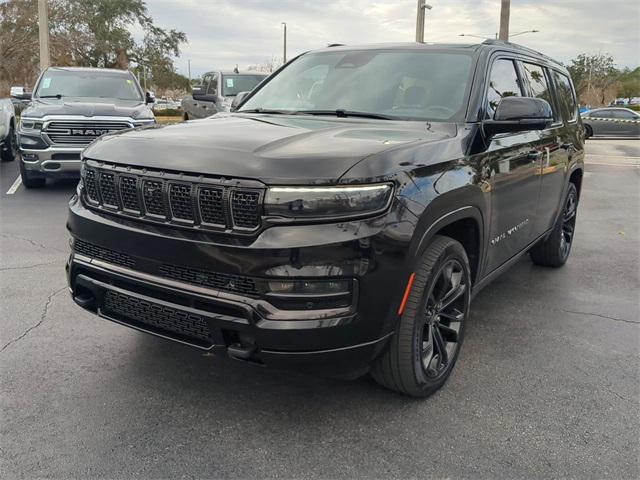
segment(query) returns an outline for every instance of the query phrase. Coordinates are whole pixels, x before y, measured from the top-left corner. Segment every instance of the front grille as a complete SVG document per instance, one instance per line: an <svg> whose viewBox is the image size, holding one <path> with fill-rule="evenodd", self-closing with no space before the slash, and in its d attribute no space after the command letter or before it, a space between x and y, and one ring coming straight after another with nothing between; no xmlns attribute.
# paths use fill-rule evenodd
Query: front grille
<svg viewBox="0 0 640 480"><path fill-rule="evenodd" d="M193 268L176 266L166 264L159 267L159 271L164 277L175 280L196 285L234 292L247 295L258 295L259 291L253 278L236 275L213 272Z"/></svg>
<svg viewBox="0 0 640 480"><path fill-rule="evenodd" d="M89 207L99 208L104 207L112 213L163 223L173 223L181 226L216 230L225 229L235 229L244 232L257 230L261 225L263 188L240 188L236 186L239 182L227 182L223 185L219 185L220 181L156 171L150 172L146 170L115 166L93 167L90 162L84 165L83 174L86 196L89 200Z"/></svg>
<svg viewBox="0 0 640 480"><path fill-rule="evenodd" d="M166 306L111 290L106 290L102 307L105 314L110 315L121 321L131 321L133 325L140 324L147 326L160 333L167 333L172 337L187 339L193 339L211 344L211 333L203 316Z"/></svg>
<svg viewBox="0 0 640 480"><path fill-rule="evenodd" d="M128 267L135 267L135 262L131 256L95 245L91 243L83 241L84 240L75 239L73 245L74 251L85 256L102 260L118 265Z"/></svg>
<svg viewBox="0 0 640 480"><path fill-rule="evenodd" d="M48 123L43 130L53 144L87 145L100 136L104 134L129 128L133 125L127 122L109 121L54 121Z"/></svg>
<svg viewBox="0 0 640 480"><path fill-rule="evenodd" d="M233 220L235 225L239 227L253 229L258 223L261 215L259 199L260 201L260 196L258 192L248 191L234 191L232 194L231 205Z"/></svg>

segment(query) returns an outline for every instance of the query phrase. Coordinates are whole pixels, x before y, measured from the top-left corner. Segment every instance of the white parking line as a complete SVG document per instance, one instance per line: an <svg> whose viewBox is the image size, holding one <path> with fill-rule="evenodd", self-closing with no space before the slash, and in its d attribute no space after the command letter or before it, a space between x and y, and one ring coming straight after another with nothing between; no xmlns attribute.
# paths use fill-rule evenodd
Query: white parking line
<svg viewBox="0 0 640 480"><path fill-rule="evenodd" d="M22 183L21 175L20 177L19 175L6 193L8 195L13 195L18 189Z"/></svg>

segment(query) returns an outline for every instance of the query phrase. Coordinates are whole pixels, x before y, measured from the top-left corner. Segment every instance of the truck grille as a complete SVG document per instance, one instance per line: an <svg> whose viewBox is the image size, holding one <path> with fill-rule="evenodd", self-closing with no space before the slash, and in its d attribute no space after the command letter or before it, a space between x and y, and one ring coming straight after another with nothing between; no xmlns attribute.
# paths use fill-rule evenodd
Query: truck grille
<svg viewBox="0 0 640 480"><path fill-rule="evenodd" d="M83 146L87 145L100 136L107 133L114 132L133 127L132 123L116 121L53 121L46 124L42 132L50 139L53 144L62 144Z"/></svg>
<svg viewBox="0 0 640 480"><path fill-rule="evenodd" d="M135 262L131 256L95 245L86 241L75 239L73 245L74 252L93 258L97 258L104 261L126 267L135 267Z"/></svg>
<svg viewBox="0 0 640 480"><path fill-rule="evenodd" d="M104 301L102 306L104 313L126 323L144 328L149 327L154 331L167 334L171 337L186 340L195 340L199 343L211 344L211 333L204 318L200 315L142 299L111 290L107 290L104 296Z"/></svg>
<svg viewBox="0 0 640 480"><path fill-rule="evenodd" d="M91 166L85 164L82 172L85 189L84 195L89 207L100 209L122 216L138 218L153 222L209 230L233 229L242 232L256 231L261 226L263 188L246 188L237 182L226 181L224 185L219 181L162 172L123 167Z"/></svg>

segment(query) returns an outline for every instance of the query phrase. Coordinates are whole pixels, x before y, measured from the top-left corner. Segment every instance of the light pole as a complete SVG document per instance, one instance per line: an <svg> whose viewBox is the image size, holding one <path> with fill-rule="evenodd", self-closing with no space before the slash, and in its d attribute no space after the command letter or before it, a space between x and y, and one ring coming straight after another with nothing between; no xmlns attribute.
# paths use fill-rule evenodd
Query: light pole
<svg viewBox="0 0 640 480"><path fill-rule="evenodd" d="M529 33L539 33L539 30L535 30L535 29L533 30L529 30L516 33L509 35L512 37Z"/></svg>
<svg viewBox="0 0 640 480"><path fill-rule="evenodd" d="M283 64L286 64L287 60L287 26L286 22L280 22L283 26L284 30L283 31L284 36L283 37Z"/></svg>
<svg viewBox="0 0 640 480"><path fill-rule="evenodd" d="M38 16L40 63L40 68L42 72L50 65L49 44L49 33L48 18L46 0L38 0Z"/></svg>
<svg viewBox="0 0 640 480"><path fill-rule="evenodd" d="M418 0L417 5L416 28L416 42L420 43L424 43L425 21L425 10L431 10L432 6L425 3L425 0Z"/></svg>
<svg viewBox="0 0 640 480"><path fill-rule="evenodd" d="M499 39L507 42L509 39L509 29L510 7L510 0L501 0L500 24L499 33Z"/></svg>

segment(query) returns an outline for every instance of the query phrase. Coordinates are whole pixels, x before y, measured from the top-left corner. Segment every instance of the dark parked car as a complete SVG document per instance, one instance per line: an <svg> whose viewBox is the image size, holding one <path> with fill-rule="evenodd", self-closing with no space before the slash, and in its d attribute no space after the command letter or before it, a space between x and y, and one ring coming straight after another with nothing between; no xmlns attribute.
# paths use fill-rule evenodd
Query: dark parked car
<svg viewBox="0 0 640 480"><path fill-rule="evenodd" d="M109 320L180 343L249 362L354 377L369 371L380 384L412 396L427 396L444 384L458 358L473 295L527 252L538 266L561 267L567 260L572 244L583 173L584 137L573 88L566 69L544 55L512 44L490 41L476 46L408 44L329 48L301 55L251 93L236 111L201 121L107 135L85 150L82 180L70 205L68 227L73 239L67 273L75 303Z"/></svg>
<svg viewBox="0 0 640 480"><path fill-rule="evenodd" d="M640 137L640 113L634 111L630 109L617 107L608 107L604 108L594 109L582 114L586 137L589 138L593 136L613 136L636 137Z"/></svg>
<svg viewBox="0 0 640 480"><path fill-rule="evenodd" d="M135 76L129 71L109 69L69 67L50 67L42 73L36 83L30 103L22 112L18 130L19 147L21 152L20 169L22 182L26 188L44 187L47 178L78 177L80 172L80 156L83 149L96 138L106 133L155 123L155 119L149 105L153 100L149 94L144 94Z"/></svg>
<svg viewBox="0 0 640 480"><path fill-rule="evenodd" d="M192 88L192 94L183 98L182 102L183 116L184 120L204 118L220 112L229 112L233 101L236 95L242 92L251 91L266 78L267 74L257 72L215 71L206 73L203 77L203 84Z"/></svg>

